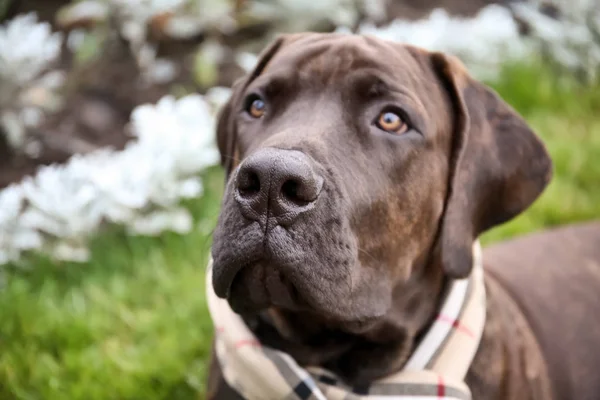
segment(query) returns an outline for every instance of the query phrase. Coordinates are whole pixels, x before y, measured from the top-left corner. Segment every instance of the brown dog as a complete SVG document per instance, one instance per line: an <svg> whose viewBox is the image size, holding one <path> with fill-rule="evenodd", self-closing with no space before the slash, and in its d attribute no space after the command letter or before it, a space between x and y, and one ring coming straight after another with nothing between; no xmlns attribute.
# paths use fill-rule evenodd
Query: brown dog
<svg viewBox="0 0 600 400"><path fill-rule="evenodd" d="M539 196L551 178L551 162L543 145L520 117L492 91L470 77L460 62L449 56L367 37L331 34L298 34L283 36L262 53L257 69L235 85L233 97L224 108L218 124L218 142L228 179L222 210L214 237L213 287L243 318L263 344L288 352L301 365L322 365L350 384L365 383L401 369L422 333L434 318L445 282L468 275L472 264L472 244L483 231L517 216ZM590 400L600 398L600 226L591 225L538 235L498 246L483 253L486 269L487 321L479 349L466 379L475 399L519 399ZM217 361L212 362L208 398L223 399L239 397L223 381Z"/></svg>

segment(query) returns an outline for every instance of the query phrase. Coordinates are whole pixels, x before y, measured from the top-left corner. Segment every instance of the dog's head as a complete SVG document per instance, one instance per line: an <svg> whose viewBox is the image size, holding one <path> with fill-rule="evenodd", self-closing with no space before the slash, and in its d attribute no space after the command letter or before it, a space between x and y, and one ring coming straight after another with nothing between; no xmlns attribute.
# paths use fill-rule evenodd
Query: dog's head
<svg viewBox="0 0 600 400"><path fill-rule="evenodd" d="M218 125L218 142L228 179L221 213L214 237L214 288L218 296L226 297L235 311L248 314L270 307L313 312L335 321L352 323L376 320L389 311L394 294L425 268L431 255L437 253L445 275L454 279L468 275L472 263L471 246L480 233L519 214L539 196L551 177L551 162L543 145L520 117L492 91L470 77L457 58L362 36L330 34L297 34L280 37L262 53L255 71L236 83L232 97L222 111Z"/></svg>

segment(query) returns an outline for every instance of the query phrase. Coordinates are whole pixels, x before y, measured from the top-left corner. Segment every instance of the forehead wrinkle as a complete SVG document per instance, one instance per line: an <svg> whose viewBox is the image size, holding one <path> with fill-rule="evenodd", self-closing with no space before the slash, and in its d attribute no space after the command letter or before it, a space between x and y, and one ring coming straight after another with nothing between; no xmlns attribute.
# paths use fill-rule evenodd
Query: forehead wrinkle
<svg viewBox="0 0 600 400"><path fill-rule="evenodd" d="M360 95L379 95L388 94L391 92L398 92L403 94L406 92L401 85L399 85L384 72L379 69L368 67L361 69L352 71L344 78L350 87Z"/></svg>
<svg viewBox="0 0 600 400"><path fill-rule="evenodd" d="M400 97L409 101L420 111L424 111L425 107L420 97L415 89L411 86L409 82L399 81L395 76L391 76L377 69L369 68L364 69L351 72L345 79L353 95L363 97L381 98L392 97ZM376 92L366 93L371 90L377 86Z"/></svg>
<svg viewBox="0 0 600 400"><path fill-rule="evenodd" d="M408 49L401 45L389 42L372 40L367 36L335 36L324 39L318 35L312 35L305 40L300 40L283 47L274 57L268 65L269 72L268 76L284 70L293 73L286 78L304 81L301 87L316 89L343 83L340 87L348 87L349 83L356 76L362 75L366 76L365 80L369 79L368 74L382 81L392 94L397 94L409 99L422 110L426 109L422 100L421 90L425 89L422 80L422 69Z"/></svg>
<svg viewBox="0 0 600 400"><path fill-rule="evenodd" d="M263 90L267 90L270 88L285 88L290 86L292 82L296 81L298 77L297 71L286 67L282 68L274 67L268 73L264 73L258 77L248 86L247 90L250 91L259 89Z"/></svg>
<svg viewBox="0 0 600 400"><path fill-rule="evenodd" d="M335 83L337 78L342 78L353 71L365 68L371 68L387 70L386 66L381 61L375 52L364 41L342 39L338 37L327 40L305 43L301 46L293 43L276 55L270 67L286 65L298 71L304 76L315 75L311 77L318 80L323 84Z"/></svg>

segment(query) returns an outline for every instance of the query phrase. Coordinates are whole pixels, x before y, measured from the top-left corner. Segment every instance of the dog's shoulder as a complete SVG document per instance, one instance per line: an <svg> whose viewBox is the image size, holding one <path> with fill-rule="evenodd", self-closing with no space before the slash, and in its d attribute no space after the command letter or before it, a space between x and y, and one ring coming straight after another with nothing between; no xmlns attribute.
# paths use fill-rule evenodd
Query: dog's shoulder
<svg viewBox="0 0 600 400"><path fill-rule="evenodd" d="M542 350L552 380L559 399L569 399L576 387L578 399L596 399L600 389L600 381L594 378L600 368L600 306L598 298L600 291L600 222L563 227L529 235L492 246L484 250L484 258L488 275L495 277L522 311Z"/></svg>
<svg viewBox="0 0 600 400"><path fill-rule="evenodd" d="M487 296L487 318L480 345L466 378L466 382L471 390L473 399L499 399L558 400L552 394L551 382L548 376L548 369L538 342L527 320L509 292L492 276L488 274L485 280Z"/></svg>

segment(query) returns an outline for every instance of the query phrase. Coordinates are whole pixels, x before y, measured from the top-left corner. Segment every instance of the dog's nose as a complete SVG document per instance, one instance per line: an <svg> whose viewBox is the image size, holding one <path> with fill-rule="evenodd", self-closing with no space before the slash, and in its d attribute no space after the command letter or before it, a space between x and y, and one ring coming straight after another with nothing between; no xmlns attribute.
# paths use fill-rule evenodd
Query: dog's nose
<svg viewBox="0 0 600 400"><path fill-rule="evenodd" d="M312 208L319 195L323 185L323 178L315 172L311 159L301 151L267 148L258 151L249 157L241 164L237 176L235 196L245 217L256 220L266 216L275 217L280 224L289 224L305 211Z"/></svg>

